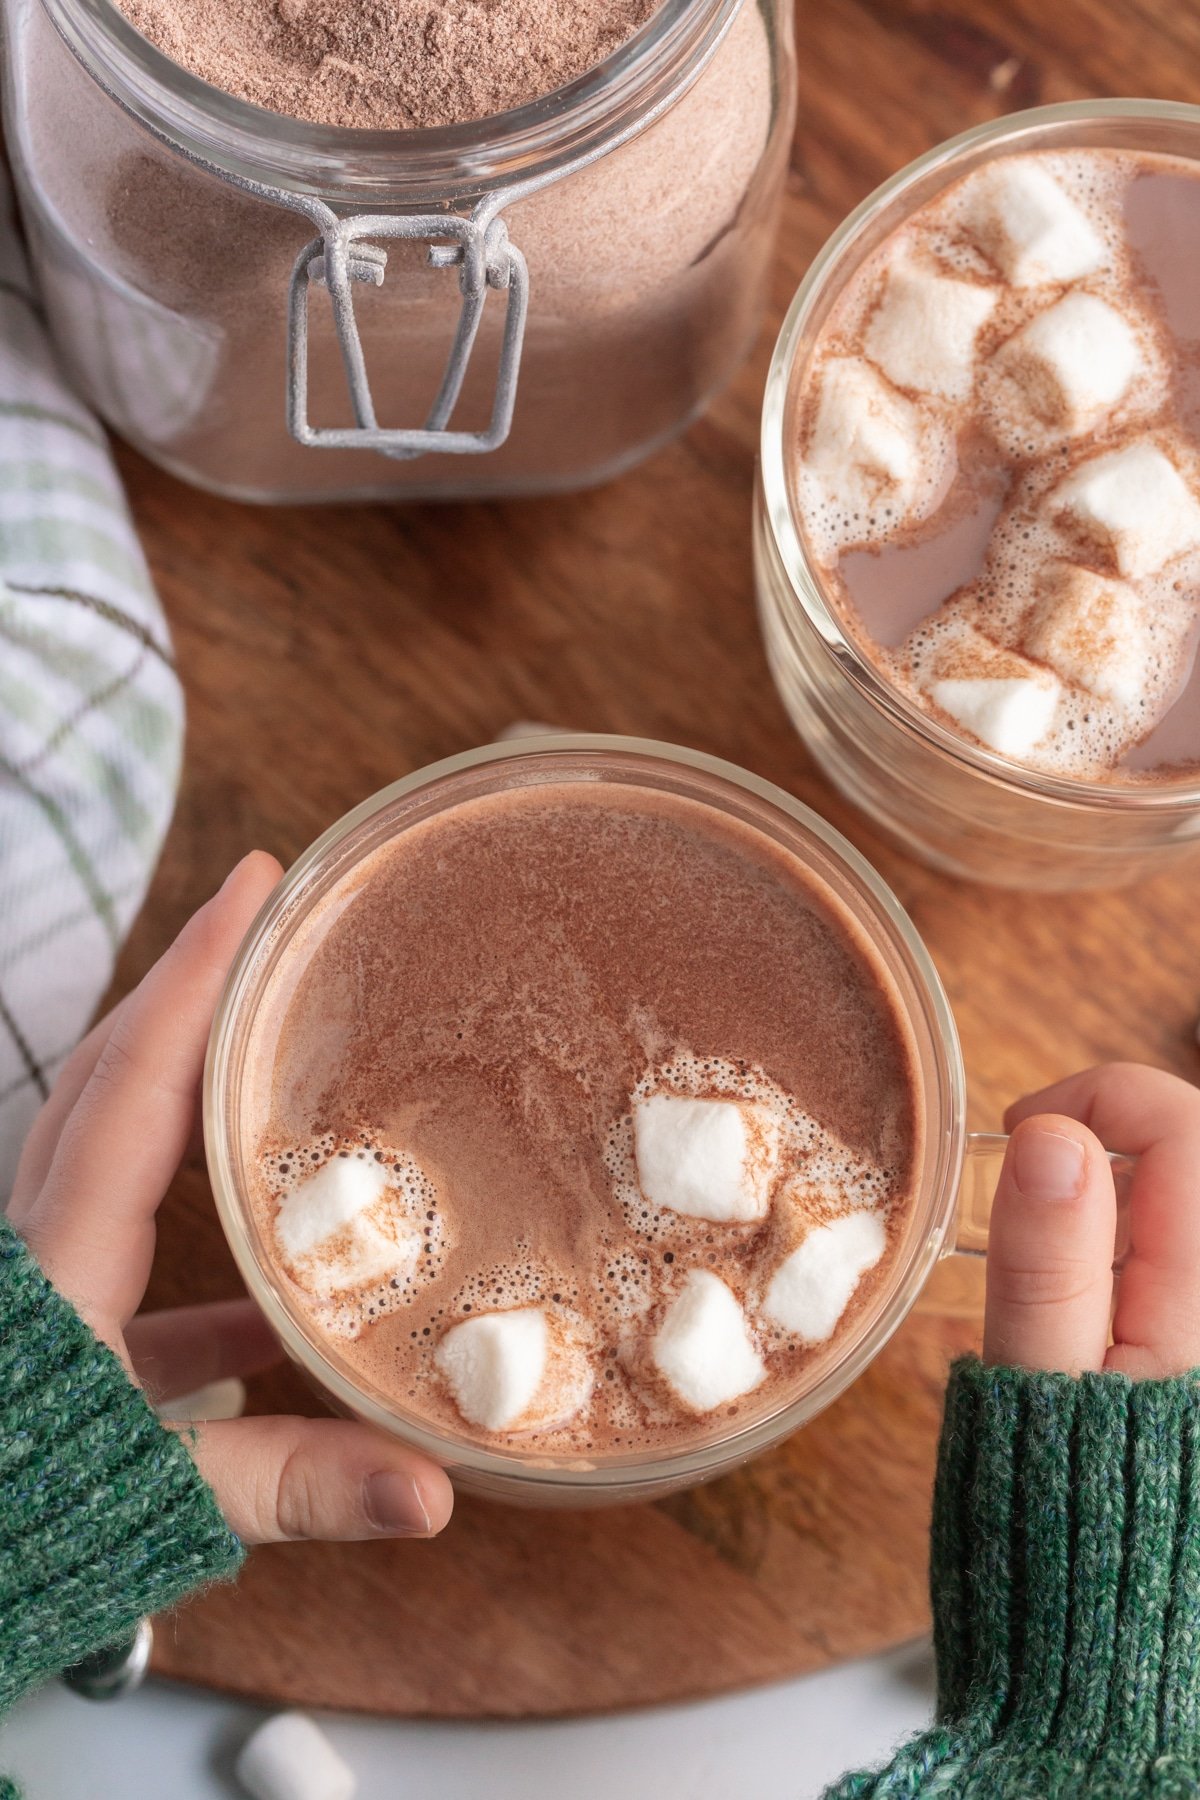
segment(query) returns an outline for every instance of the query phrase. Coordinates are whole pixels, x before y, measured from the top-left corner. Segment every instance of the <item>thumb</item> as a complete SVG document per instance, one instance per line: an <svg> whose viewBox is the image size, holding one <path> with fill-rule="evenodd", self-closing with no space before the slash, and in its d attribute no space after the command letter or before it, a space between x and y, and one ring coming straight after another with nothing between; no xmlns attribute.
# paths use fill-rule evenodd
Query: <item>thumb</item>
<svg viewBox="0 0 1200 1800"><path fill-rule="evenodd" d="M449 1520L454 1498L448 1476L432 1462L361 1423L275 1415L198 1426L192 1452L202 1475L209 1483L232 1530L247 1543L308 1539L347 1541L380 1537L435 1536Z"/></svg>
<svg viewBox="0 0 1200 1800"><path fill-rule="evenodd" d="M1032 1369L1076 1374L1103 1367L1108 1344L1113 1292L1116 1203L1112 1172L1102 1145L1088 1129L1071 1118L1043 1114L1022 1121L1011 1136L992 1210L988 1241L984 1360Z"/></svg>

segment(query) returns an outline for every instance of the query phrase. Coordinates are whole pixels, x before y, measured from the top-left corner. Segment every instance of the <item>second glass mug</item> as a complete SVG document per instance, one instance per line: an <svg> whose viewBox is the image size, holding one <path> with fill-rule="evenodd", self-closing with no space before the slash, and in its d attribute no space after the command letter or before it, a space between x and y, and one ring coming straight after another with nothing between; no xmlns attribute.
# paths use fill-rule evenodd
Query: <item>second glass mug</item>
<svg viewBox="0 0 1200 1800"><path fill-rule="evenodd" d="M986 1213L1003 1138L968 1136L964 1069L956 1027L940 980L920 937L892 894L863 857L822 819L782 790L730 764L687 749L644 740L556 734L477 749L427 767L382 790L338 821L292 867L253 923L230 973L213 1025L204 1078L205 1142L218 1213L244 1280L287 1352L333 1407L393 1434L444 1464L459 1487L496 1498L541 1506L586 1505L647 1500L727 1472L805 1425L857 1377L903 1322L938 1260L956 1250L978 1254L986 1245ZM305 1320L266 1250L246 1204L239 1099L257 1005L302 920L363 857L412 826L466 800L538 783L602 781L688 797L744 823L792 852L824 885L856 934L864 935L896 994L915 1046L922 1125L916 1191L902 1243L875 1305L841 1336L805 1391L763 1417L685 1449L584 1457L481 1447L469 1434L435 1430L357 1376Z"/></svg>
<svg viewBox="0 0 1200 1800"><path fill-rule="evenodd" d="M1200 851L1200 780L1137 786L1069 779L1022 767L949 730L908 703L877 671L829 602L798 527L790 474L796 370L803 367L830 310L854 273L902 221L952 182L997 154L1095 147L1200 158L1200 107L1135 99L1079 102L1035 109L988 122L940 145L884 183L847 218L815 258L789 309L773 354L762 415L760 472L754 511L754 559L763 632L775 682L793 721L826 776L904 849L944 872L1003 886L1051 891L1128 884Z"/></svg>

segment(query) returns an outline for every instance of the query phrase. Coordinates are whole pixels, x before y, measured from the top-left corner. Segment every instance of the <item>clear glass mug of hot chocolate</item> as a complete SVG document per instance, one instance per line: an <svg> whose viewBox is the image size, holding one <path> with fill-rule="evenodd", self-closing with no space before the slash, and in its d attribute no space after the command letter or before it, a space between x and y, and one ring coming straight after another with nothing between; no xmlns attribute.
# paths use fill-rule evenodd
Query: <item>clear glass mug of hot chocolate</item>
<svg viewBox="0 0 1200 1800"><path fill-rule="evenodd" d="M981 1250L1000 1139L967 1137L963 1065L953 1017L928 953L890 891L845 839L784 792L733 766L682 748L614 737L553 736L471 751L402 779L339 820L291 869L245 938L214 1023L204 1081L205 1141L218 1212L244 1280L292 1358L330 1403L428 1452L467 1490L534 1505L588 1505L646 1499L719 1475L801 1427L852 1383L902 1322L937 1261L954 1249Z"/></svg>
<svg viewBox="0 0 1200 1800"><path fill-rule="evenodd" d="M823 247L796 296L776 344L764 405L753 539L761 617L774 679L799 731L832 782L905 848L949 873L1017 887L1063 889L1133 882L1193 853L1200 842L1200 392L1196 257L1200 236L1200 108L1129 99L1048 107L989 122L931 151L874 192Z"/></svg>
<svg viewBox="0 0 1200 1800"><path fill-rule="evenodd" d="M73 382L110 425L161 466L207 489L255 501L512 495L571 489L610 478L677 434L731 376L751 347L761 320L795 103L791 0L403 0L383 7L359 0L5 0L4 125L26 230L48 318Z"/></svg>

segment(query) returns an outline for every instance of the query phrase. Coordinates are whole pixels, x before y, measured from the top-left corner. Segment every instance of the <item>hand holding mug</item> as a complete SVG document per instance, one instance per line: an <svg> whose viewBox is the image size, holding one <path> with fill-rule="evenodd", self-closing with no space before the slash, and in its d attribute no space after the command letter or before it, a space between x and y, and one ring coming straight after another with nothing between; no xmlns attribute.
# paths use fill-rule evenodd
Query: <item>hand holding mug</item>
<svg viewBox="0 0 1200 1800"><path fill-rule="evenodd" d="M193 1135L206 1042L225 976L243 935L282 873L274 859L256 852L237 866L218 894L194 916L142 983L90 1032L70 1057L29 1136L7 1213L50 1279L155 1399L165 1401L222 1377L249 1373L276 1361L280 1348L255 1305L247 1298L139 1315L154 1253L155 1214ZM432 1462L361 1423L279 1416L197 1425L193 1452L231 1527L246 1542L434 1535L447 1522L453 1501L448 1477Z"/></svg>
<svg viewBox="0 0 1200 1800"><path fill-rule="evenodd" d="M1200 1207L1196 1206L1200 1150L1200 1091L1166 1072L1131 1064L1109 1064L1081 1073L1016 1103L1005 1117L1011 1138L990 1221L984 1354L989 1362L1071 1373L1112 1369L1138 1379L1179 1376L1200 1363ZM1138 1158L1131 1179L1127 1253L1114 1276L1117 1213L1112 1170L1106 1153L1114 1149Z"/></svg>

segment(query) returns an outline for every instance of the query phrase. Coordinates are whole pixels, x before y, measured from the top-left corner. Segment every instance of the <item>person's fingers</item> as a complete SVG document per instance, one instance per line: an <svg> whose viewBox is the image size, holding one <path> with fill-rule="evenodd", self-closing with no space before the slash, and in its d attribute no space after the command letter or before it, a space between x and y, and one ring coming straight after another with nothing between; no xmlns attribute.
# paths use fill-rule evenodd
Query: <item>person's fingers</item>
<svg viewBox="0 0 1200 1800"><path fill-rule="evenodd" d="M65 1061L49 1096L37 1115L25 1141L7 1208L7 1217L18 1226L28 1213L46 1177L63 1127L91 1075L96 1063L127 1000L127 996L94 1025Z"/></svg>
<svg viewBox="0 0 1200 1800"><path fill-rule="evenodd" d="M435 1464L358 1422L280 1416L206 1424L197 1428L192 1452L234 1532L248 1544L309 1538L340 1541L399 1536L429 1537L439 1532L449 1520L454 1498L448 1476Z"/></svg>
<svg viewBox="0 0 1200 1800"><path fill-rule="evenodd" d="M1129 1183L1129 1246L1120 1278L1108 1365L1139 1379L1184 1373L1200 1364L1200 1091L1166 1072L1122 1063L1090 1070L1017 1104L1009 1115L1015 1121L1048 1104L1085 1122L1108 1148L1138 1157Z"/></svg>
<svg viewBox="0 0 1200 1800"><path fill-rule="evenodd" d="M219 892L190 921L131 997L109 1036L61 1133L42 1188L21 1227L50 1280L86 1313L127 1321L141 1299L153 1252L155 1212L188 1143L209 1029L225 976L244 933L281 874L277 861L259 851L242 860Z"/></svg>
<svg viewBox="0 0 1200 1800"><path fill-rule="evenodd" d="M987 1362L1076 1374L1104 1367L1112 1299L1116 1209L1113 1177L1103 1148L1092 1133L1073 1119L1052 1114L1026 1118L1012 1133L991 1214L988 1242L984 1357Z"/></svg>
<svg viewBox="0 0 1200 1800"><path fill-rule="evenodd" d="M137 1315L125 1330L126 1349L136 1377L156 1405L232 1376L246 1376L273 1365L282 1355L280 1345L255 1303L249 1297Z"/></svg>

